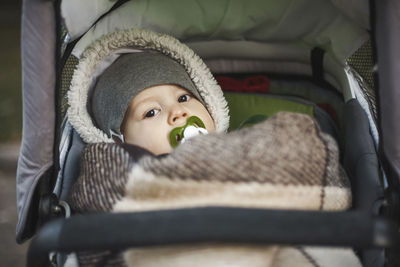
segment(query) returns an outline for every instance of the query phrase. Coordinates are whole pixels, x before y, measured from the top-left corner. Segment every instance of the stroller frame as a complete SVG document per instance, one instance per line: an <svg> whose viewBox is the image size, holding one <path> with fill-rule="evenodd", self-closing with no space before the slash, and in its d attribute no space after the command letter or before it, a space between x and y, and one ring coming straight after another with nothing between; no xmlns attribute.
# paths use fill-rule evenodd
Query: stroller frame
<svg viewBox="0 0 400 267"><path fill-rule="evenodd" d="M354 210L342 212L321 212L253 209L211 207L119 214L95 214L54 220L44 225L42 224L61 215L59 201L50 195L58 168L56 163L43 174L34 196L38 201L38 213L33 216L39 220L36 226L32 225L25 235L17 238L20 242L34 233L40 226L40 230L30 244L28 255L28 266L44 266L49 264L48 253L54 251L68 253L76 250L97 249L105 249L112 245L117 252L129 247L189 243L214 242L272 244L347 246L369 250L375 248L385 249L386 266L398 266L400 259L395 254L399 251L400 189L400 171L396 162L396 149L387 148L400 138L400 127L393 129L387 126L399 120L400 112L393 112L384 105L396 101L396 73L400 73L400 65L393 59L400 59L400 55L395 48L400 46L400 38L391 38L400 35L399 29L394 25L392 20L398 13L396 0L375 1L370 0L373 42L378 65L377 91L378 101L378 125L382 140L379 160L386 174L388 186L382 199L372 199L368 204L356 199L357 204ZM55 42L51 62L45 65L49 74L59 78L62 64L59 59L61 46L60 41L59 1L24 0L22 41L39 38L27 30L28 25L40 30L41 37ZM356 196L370 196L376 189L374 184L367 181L351 181ZM54 144L53 155L58 158L57 142L59 118L54 118L55 137L50 137L48 141ZM32 21L30 16L34 10L44 10L46 15L39 19ZM58 109L56 92L51 102ZM27 56L22 59L25 67L31 59ZM378 164L378 159L365 157L365 160L372 160L374 164ZM57 78L53 78L53 88L58 88ZM25 56L28 48L24 45L22 52ZM118 6L126 1L118 1ZM50 24L57 25L55 29Z"/></svg>

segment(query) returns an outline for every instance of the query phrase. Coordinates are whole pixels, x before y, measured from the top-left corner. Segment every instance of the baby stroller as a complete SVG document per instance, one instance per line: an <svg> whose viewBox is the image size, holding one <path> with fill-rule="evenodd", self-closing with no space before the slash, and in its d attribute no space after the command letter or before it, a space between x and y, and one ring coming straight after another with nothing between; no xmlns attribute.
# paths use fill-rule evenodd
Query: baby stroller
<svg viewBox="0 0 400 267"><path fill-rule="evenodd" d="M203 242L207 241L248 243L355 247L364 266L399 266L398 249L399 195L399 152L400 148L396 84L398 69L399 22L400 7L397 1L360 1L349 4L336 1L295 1L217 2L185 2L165 1L154 3L143 1L35 1L25 0L23 4L22 35L24 130L17 176L17 197L19 221L17 227L17 242L23 242L35 235L28 252L28 266L46 266L52 264L49 259L61 258L62 254L81 250L113 248L117 250L133 247ZM66 103L64 99L76 61L72 55L79 55L90 40L117 29L132 27L147 28L175 36L192 48L201 56L214 73L239 79L248 74L267 74L280 96L310 103L324 102L333 107L337 116L337 129L331 130L341 148L341 159L351 180L353 196L353 209L343 212L324 212L248 209L211 207L126 214L98 214L54 220L69 214L65 201L67 192L79 172L79 156L84 144L65 118ZM313 92L297 90L304 82ZM316 108L314 114L329 114ZM147 231L163 225L160 231Z"/></svg>

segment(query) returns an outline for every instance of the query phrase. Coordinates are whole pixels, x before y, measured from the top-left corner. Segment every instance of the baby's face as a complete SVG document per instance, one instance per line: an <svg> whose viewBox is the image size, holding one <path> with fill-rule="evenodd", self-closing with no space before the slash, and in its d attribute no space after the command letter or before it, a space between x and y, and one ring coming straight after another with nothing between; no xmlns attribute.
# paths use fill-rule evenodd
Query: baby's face
<svg viewBox="0 0 400 267"><path fill-rule="evenodd" d="M170 153L173 149L169 140L169 135L172 129L185 125L188 118L192 116L197 116L203 121L208 132L215 132L215 126L214 122L207 110L199 101L186 90L178 86L166 84L147 88L134 97L127 110L121 128L126 143L137 145L146 149L157 155L165 153Z"/></svg>

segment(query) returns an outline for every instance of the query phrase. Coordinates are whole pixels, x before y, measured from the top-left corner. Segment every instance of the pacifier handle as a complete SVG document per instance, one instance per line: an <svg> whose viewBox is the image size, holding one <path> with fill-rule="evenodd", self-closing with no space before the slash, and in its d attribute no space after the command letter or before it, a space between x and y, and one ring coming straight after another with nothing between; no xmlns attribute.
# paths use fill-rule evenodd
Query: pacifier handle
<svg viewBox="0 0 400 267"><path fill-rule="evenodd" d="M190 117L189 117L185 125L183 126L177 127L172 130L169 137L170 137L170 143L173 148L177 147L181 141L184 137L184 133L185 129L189 126L194 126L198 128L204 128L205 130L205 126L201 119L196 116L192 116Z"/></svg>

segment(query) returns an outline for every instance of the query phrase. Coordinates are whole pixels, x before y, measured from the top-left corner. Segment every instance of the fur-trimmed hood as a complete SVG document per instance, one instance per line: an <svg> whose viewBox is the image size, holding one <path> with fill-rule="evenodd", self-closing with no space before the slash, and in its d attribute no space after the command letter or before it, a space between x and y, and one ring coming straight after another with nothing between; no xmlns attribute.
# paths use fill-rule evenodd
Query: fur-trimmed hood
<svg viewBox="0 0 400 267"><path fill-rule="evenodd" d="M86 143L107 142L115 142L107 134L95 126L89 113L87 104L91 90L97 78L102 72L108 66L121 54L126 53L131 53L146 50L151 50L159 52L170 57L182 65L186 70L204 101L207 109L214 120L217 132L222 132L226 131L229 125L229 115L227 104L220 87L203 61L189 47L170 36L141 29L130 29L111 33L102 37L91 44L84 52L74 73L68 95L68 101L69 107L67 113L69 121L80 136Z"/></svg>

